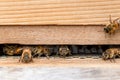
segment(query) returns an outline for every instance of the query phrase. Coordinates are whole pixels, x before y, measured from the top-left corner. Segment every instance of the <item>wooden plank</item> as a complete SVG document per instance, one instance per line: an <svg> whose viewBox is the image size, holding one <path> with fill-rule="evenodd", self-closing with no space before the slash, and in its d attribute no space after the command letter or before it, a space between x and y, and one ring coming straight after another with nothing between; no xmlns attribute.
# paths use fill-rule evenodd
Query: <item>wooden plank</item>
<svg viewBox="0 0 120 80"><path fill-rule="evenodd" d="M74 25L79 24L107 24L109 19L109 15L112 15L113 20L114 19L118 17L119 17L120 13L120 0L84 0L42 0L44 1L38 0L15 0L17 1L9 0L0 0L0 25L34 25L53 24L70 24Z"/></svg>
<svg viewBox="0 0 120 80"><path fill-rule="evenodd" d="M49 45L54 44L71 44L84 45L101 44L120 44L120 30L117 31L115 35L109 36L110 35L105 35L104 31L103 30L104 26L54 26L50 25L52 26L32 26L34 27L28 26L0 26L0 44L6 43L10 43L27 44L51 44Z"/></svg>

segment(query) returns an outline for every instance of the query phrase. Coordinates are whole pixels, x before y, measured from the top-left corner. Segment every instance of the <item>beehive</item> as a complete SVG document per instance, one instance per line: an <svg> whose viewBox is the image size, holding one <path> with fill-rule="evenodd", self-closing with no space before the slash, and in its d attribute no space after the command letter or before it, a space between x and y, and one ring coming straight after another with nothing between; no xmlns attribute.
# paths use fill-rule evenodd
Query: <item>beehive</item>
<svg viewBox="0 0 120 80"><path fill-rule="evenodd" d="M109 15L112 15L113 20L119 17L120 13L120 8L119 10L120 4L119 6L120 2L119 0L72 0L24 0L15 0L17 1L9 0L0 0L0 43L11 43L30 44L120 44L120 38L119 33L120 35L119 29L114 36L106 36L103 30L104 26L109 23Z"/></svg>

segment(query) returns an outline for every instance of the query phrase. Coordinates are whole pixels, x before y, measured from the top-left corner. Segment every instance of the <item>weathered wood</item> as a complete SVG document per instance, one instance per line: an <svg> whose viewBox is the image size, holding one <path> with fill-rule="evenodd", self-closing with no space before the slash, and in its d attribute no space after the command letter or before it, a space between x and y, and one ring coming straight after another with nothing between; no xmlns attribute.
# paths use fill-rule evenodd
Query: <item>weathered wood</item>
<svg viewBox="0 0 120 80"><path fill-rule="evenodd" d="M0 0L0 25L30 25L51 24L107 24L109 19L109 15L111 14L113 19L120 17L120 0L14 0L16 1L10 0Z"/></svg>
<svg viewBox="0 0 120 80"><path fill-rule="evenodd" d="M31 26L33 27L29 26L0 26L0 43L11 43L28 44L81 44L79 45L88 44L120 44L120 31L118 30L115 35L110 36L108 35L105 36L105 34L103 30L104 26Z"/></svg>

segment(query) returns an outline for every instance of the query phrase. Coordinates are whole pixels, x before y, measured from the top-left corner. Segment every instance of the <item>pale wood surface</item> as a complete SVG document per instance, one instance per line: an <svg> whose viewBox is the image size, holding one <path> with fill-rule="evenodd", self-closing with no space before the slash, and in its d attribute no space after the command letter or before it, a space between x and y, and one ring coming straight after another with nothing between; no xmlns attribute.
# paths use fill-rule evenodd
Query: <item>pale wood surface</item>
<svg viewBox="0 0 120 80"><path fill-rule="evenodd" d="M71 59L57 58L59 59L54 58L50 59L49 60L45 58L43 59L34 58L34 62L33 63L23 64L25 63L20 63L18 62L19 58L16 59L14 56L14 58L10 58L8 57L3 59L2 60L0 56L0 78L3 80L37 80L48 80L49 77L49 80L120 80L120 59L116 60L116 63L108 61L104 61L101 59L78 59L80 58Z"/></svg>
<svg viewBox="0 0 120 80"><path fill-rule="evenodd" d="M120 30L119 30L114 34L116 35L110 35L112 36L106 35L105 37L105 34L103 30L104 26L32 26L34 27L28 26L0 26L0 43L12 43L29 44L78 44L76 45L81 44L120 44Z"/></svg>
<svg viewBox="0 0 120 80"><path fill-rule="evenodd" d="M109 15L111 14L113 19L120 17L120 0L0 0L0 25L31 25L52 24L107 24L109 19Z"/></svg>

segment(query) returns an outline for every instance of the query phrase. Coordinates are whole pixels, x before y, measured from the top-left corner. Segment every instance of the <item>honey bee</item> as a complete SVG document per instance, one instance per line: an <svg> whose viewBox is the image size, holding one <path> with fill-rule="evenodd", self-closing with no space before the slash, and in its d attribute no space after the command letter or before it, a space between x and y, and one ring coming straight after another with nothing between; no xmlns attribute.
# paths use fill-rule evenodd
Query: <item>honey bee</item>
<svg viewBox="0 0 120 80"><path fill-rule="evenodd" d="M59 55L65 58L67 54L68 55L72 55L70 49L69 50L68 46L60 46L58 51L57 54L58 55Z"/></svg>
<svg viewBox="0 0 120 80"><path fill-rule="evenodd" d="M19 62L27 63L32 62L33 62L32 56L32 52L30 48L26 48L24 47L22 51L22 54L19 60Z"/></svg>
<svg viewBox="0 0 120 80"><path fill-rule="evenodd" d="M115 33L116 29L117 31L120 25L120 18L118 18L113 21L111 19L111 14L110 16L110 20L109 18L110 24L105 27L107 28L104 28L105 33L111 34L110 35Z"/></svg>
<svg viewBox="0 0 120 80"><path fill-rule="evenodd" d="M21 48L16 45L15 46L13 45L5 45L3 48L3 52L8 55L14 55L18 54L17 55L21 53L18 51L21 51Z"/></svg>
<svg viewBox="0 0 120 80"><path fill-rule="evenodd" d="M49 58L50 53L51 54L49 49L47 47L43 46L36 46L35 48L34 46L33 53L34 53L33 57L37 55L38 55L38 58L42 56L40 55L45 55L47 58L48 60Z"/></svg>
<svg viewBox="0 0 120 80"><path fill-rule="evenodd" d="M120 57L120 49L118 48L112 48L108 49L104 52L103 52L102 56L103 60L108 60L108 58L111 62L114 61L115 63L115 59L117 56Z"/></svg>

